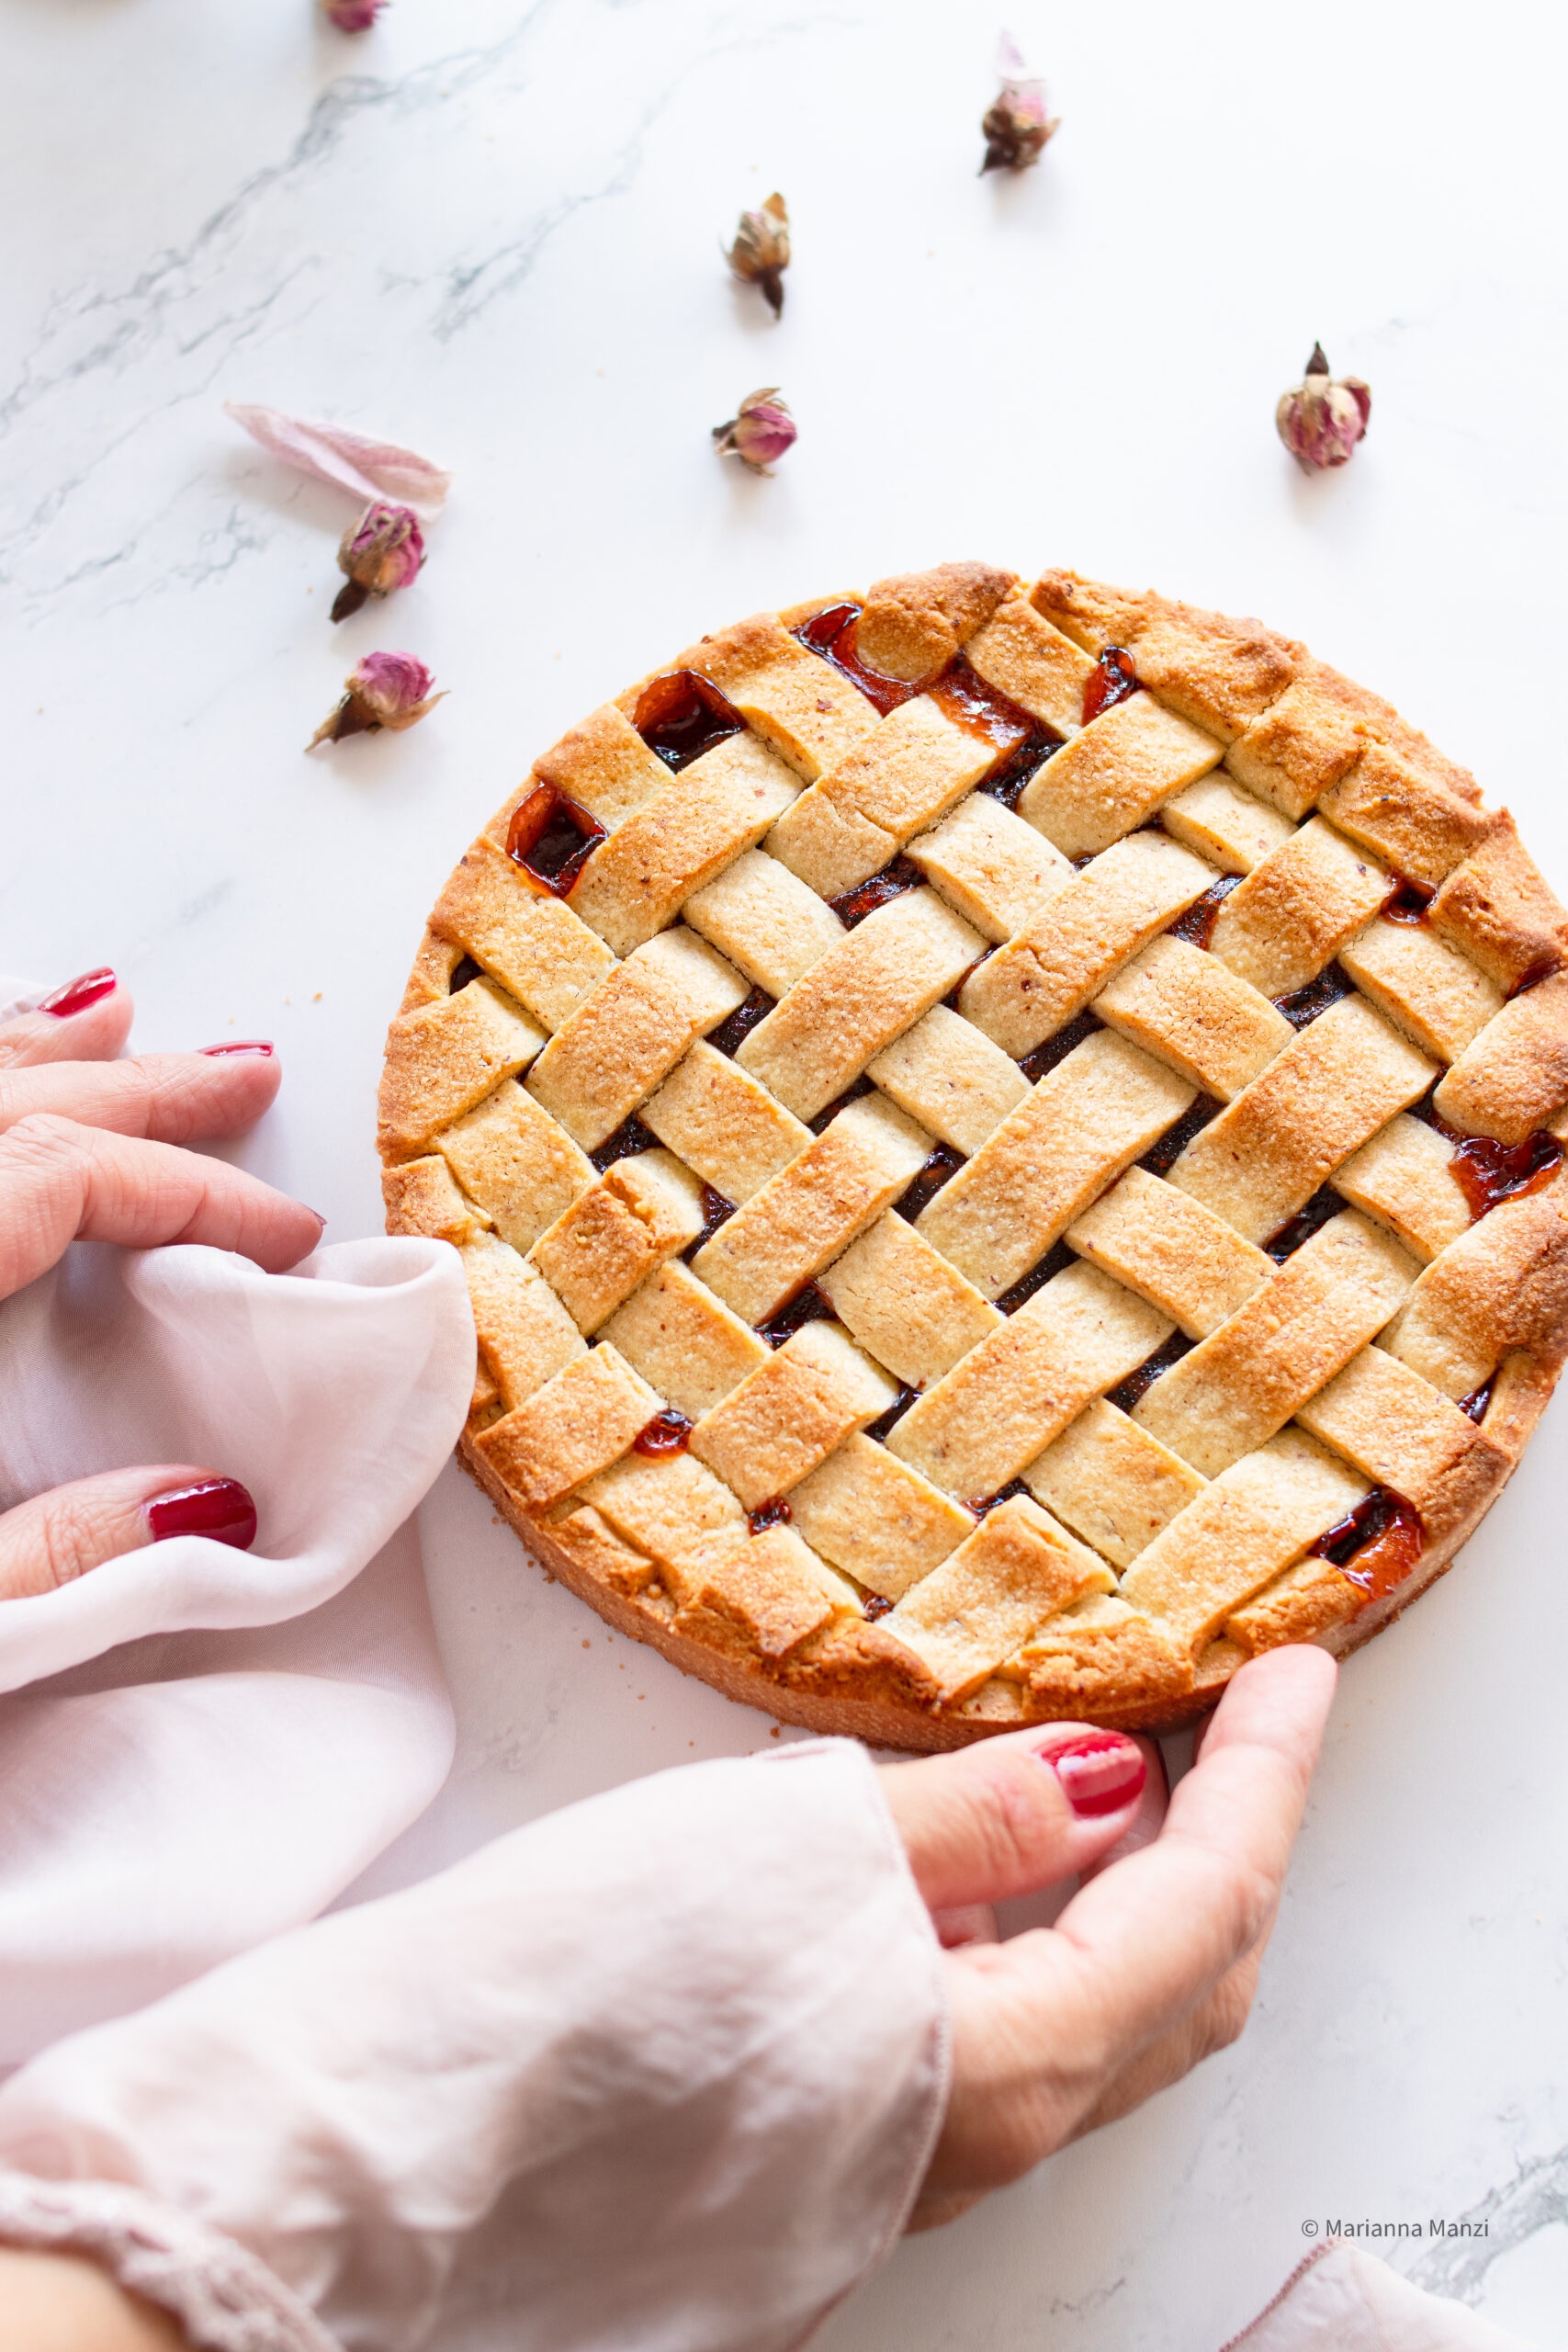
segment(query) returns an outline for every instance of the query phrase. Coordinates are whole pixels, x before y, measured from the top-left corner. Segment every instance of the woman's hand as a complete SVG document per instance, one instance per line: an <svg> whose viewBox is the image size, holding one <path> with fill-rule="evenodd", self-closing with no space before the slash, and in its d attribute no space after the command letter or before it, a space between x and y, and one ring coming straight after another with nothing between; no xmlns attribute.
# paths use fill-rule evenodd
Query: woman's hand
<svg viewBox="0 0 1568 2352"><path fill-rule="evenodd" d="M242 1171L178 1147L238 1135L250 1128L275 1097L281 1075L269 1044L234 1042L194 1052L115 1060L130 1031L133 1008L128 992L104 969L66 985L33 1012L0 1025L0 1299L21 1288L54 1265L75 1237L141 1248L192 1241L240 1252L273 1272L291 1267L316 1247L323 1223L317 1215ZM71 1483L0 1514L0 1600L49 1591L110 1558L176 1533L203 1533L244 1547L255 1534L255 1510L243 1487L209 1466L175 1463L108 1472Z"/></svg>
<svg viewBox="0 0 1568 2352"><path fill-rule="evenodd" d="M1290 1646L1247 1664L1234 1679L1201 1744L1199 1760L1167 1804L1158 1756L1151 1745L1068 1724L991 1740L955 1756L887 1768L882 1781L919 1886L947 1944L954 2067L946 2120L910 2226L944 2222L1080 2134L1125 2113L1238 2036L1249 2007L1335 1685L1335 1664L1318 1649ZM987 1906L1077 1875L1087 1880L1050 1929L1033 1929L1003 1943L987 1939Z"/></svg>

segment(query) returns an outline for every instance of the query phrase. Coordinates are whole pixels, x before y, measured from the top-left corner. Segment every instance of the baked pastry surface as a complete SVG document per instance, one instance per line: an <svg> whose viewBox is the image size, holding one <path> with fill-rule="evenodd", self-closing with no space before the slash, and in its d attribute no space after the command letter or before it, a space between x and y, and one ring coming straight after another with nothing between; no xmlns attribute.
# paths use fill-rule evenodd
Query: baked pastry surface
<svg viewBox="0 0 1568 2352"><path fill-rule="evenodd" d="M379 1125L389 1229L448 1238L466 1265L480 1352L462 1458L538 1557L608 1620L736 1698L793 1722L919 1749L1060 1716L1155 1728L1198 1713L1249 1654L1293 1639L1353 1649L1439 1574L1504 1484L1555 1381L1568 1340L1568 916L1478 786L1382 701L1261 626L1050 571L1034 582L965 562L744 621L690 648L555 744L461 859L438 899L388 1043Z"/></svg>

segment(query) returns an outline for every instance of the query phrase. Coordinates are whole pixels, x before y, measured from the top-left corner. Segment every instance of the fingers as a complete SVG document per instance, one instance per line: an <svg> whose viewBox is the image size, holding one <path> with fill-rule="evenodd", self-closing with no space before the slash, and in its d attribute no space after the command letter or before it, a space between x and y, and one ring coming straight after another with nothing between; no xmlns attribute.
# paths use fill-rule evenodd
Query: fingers
<svg viewBox="0 0 1568 2352"><path fill-rule="evenodd" d="M1242 1668L1224 1695L1198 1763L1172 1794L1164 1831L1154 1844L1086 1885L1056 1923L1059 1932L1093 1973L1105 2007L1118 2017L1124 2055L1205 1993L1258 1939L1275 1905L1332 1697L1337 1670L1326 1654L1307 1646L1270 1652Z"/></svg>
<svg viewBox="0 0 1568 2352"><path fill-rule="evenodd" d="M1074 2126L1068 2137L1076 2139L1119 2119L1181 2079L1200 2063L1237 2041L1249 2015L1267 1941L1267 1930L1251 1950L1191 2011L1134 2055Z"/></svg>
<svg viewBox="0 0 1568 2352"><path fill-rule="evenodd" d="M1064 1724L987 1740L953 1754L883 1769L881 1782L922 1896L934 1911L990 1904L1037 1890L1084 1869L1111 1847L1131 1824L1146 1776L1145 1759L1134 1740L1080 1724Z"/></svg>
<svg viewBox="0 0 1568 2352"><path fill-rule="evenodd" d="M189 1464L165 1464L105 1473L59 1487L0 1514L0 1600L51 1592L114 1557L181 1534L203 1534L240 1549L248 1548L256 1532L256 1508L241 1483Z"/></svg>
<svg viewBox="0 0 1568 2352"><path fill-rule="evenodd" d="M137 1248L191 1241L237 1252L273 1272L293 1266L315 1246L323 1226L316 1214L242 1171L164 1144L112 1135L46 1113L27 1116L0 1138L0 1296L6 1295L54 1264L75 1236Z"/></svg>
<svg viewBox="0 0 1568 2352"><path fill-rule="evenodd" d="M1147 1777L1130 1822L1112 1846L1078 1874L1085 1881L1154 1841L1163 1827L1168 1805L1169 1789L1164 1758L1156 1739L1139 1736L1135 1741L1147 1764Z"/></svg>
<svg viewBox="0 0 1568 2352"><path fill-rule="evenodd" d="M55 1061L112 1059L121 1049L130 1032L133 1012L132 998L107 967L99 967L54 990L36 1011L0 1025L0 1068L7 1069Z"/></svg>
<svg viewBox="0 0 1568 2352"><path fill-rule="evenodd" d="M56 1063L0 1069L0 1135L34 1113L49 1113L110 1132L176 1145L239 1135L254 1124L275 1097L282 1076L270 1045L257 1042L183 1054L141 1056L133 1059Z"/></svg>
<svg viewBox="0 0 1568 2352"><path fill-rule="evenodd" d="M932 2211L1017 2177L1076 2132L1122 2088L1128 2103L1207 2053L1219 2025L1237 2030L1253 1982L1244 1963L1259 1950L1271 1923L1335 1683L1334 1662L1316 1649L1288 1648L1247 1664L1231 1683L1197 1765L1175 1791L1158 1838L1088 1879L1051 1930L1036 1930L998 1946L969 1945L949 1955L955 2074L944 2131L927 2184ZM1147 2052L1144 2072L1128 2071Z"/></svg>

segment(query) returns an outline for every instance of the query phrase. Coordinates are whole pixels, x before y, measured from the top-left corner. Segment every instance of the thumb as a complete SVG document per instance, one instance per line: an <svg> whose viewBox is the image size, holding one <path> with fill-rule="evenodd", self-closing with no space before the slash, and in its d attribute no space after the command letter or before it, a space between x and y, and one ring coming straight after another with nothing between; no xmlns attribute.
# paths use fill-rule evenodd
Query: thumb
<svg viewBox="0 0 1568 2352"><path fill-rule="evenodd" d="M117 1556L179 1534L202 1534L239 1548L248 1548L256 1533L256 1510L250 1495L239 1482L190 1465L165 1464L113 1471L63 1485L0 1514L0 1600L45 1594Z"/></svg>
<svg viewBox="0 0 1568 2352"><path fill-rule="evenodd" d="M884 1768L879 1778L920 1893L930 1906L941 1909L1008 1900L1081 1872L1111 1849L1131 1826L1149 1773L1145 1747L1124 1735L1069 1722L992 1738L953 1754Z"/></svg>

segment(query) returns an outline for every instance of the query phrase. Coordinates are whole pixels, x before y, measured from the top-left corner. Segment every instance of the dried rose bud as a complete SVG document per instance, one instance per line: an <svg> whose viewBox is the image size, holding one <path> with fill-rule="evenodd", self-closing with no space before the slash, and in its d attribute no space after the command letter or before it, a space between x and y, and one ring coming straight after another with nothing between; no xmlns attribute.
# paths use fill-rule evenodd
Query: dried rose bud
<svg viewBox="0 0 1568 2352"><path fill-rule="evenodd" d="M760 209L741 212L737 235L728 254L729 266L737 278L758 287L776 317L782 313L784 296L782 275L791 260L786 204L781 194L772 194Z"/></svg>
<svg viewBox="0 0 1568 2352"><path fill-rule="evenodd" d="M338 30L353 33L372 28L382 7L387 5L387 0L322 0L324 13Z"/></svg>
<svg viewBox="0 0 1568 2352"><path fill-rule="evenodd" d="M1043 81L1027 74L1024 61L1010 35L1003 31L998 43L998 62L1001 86L995 101L983 118L981 128L987 142L981 175L1000 167L1019 171L1035 163L1060 123L1047 113Z"/></svg>
<svg viewBox="0 0 1568 2352"><path fill-rule="evenodd" d="M1280 396L1275 415L1280 441L1307 471L1344 465L1366 433L1371 401L1369 386L1355 377L1333 380L1321 344L1314 345L1301 385Z"/></svg>
<svg viewBox="0 0 1568 2352"><path fill-rule="evenodd" d="M333 605L331 618L337 623L356 611L371 597L382 597L412 582L423 566L426 554L418 518L411 507L373 501L344 535L338 552L339 568L347 577Z"/></svg>
<svg viewBox="0 0 1568 2352"><path fill-rule="evenodd" d="M735 454L755 473L771 474L772 461L784 455L797 438L797 427L776 387L754 390L742 401L737 417L713 429L713 437L719 454Z"/></svg>
<svg viewBox="0 0 1568 2352"><path fill-rule="evenodd" d="M434 676L426 665L410 653L376 651L365 655L345 682L345 693L334 710L315 732L308 750L323 741L335 741L360 731L403 730L419 721L445 695L430 693Z"/></svg>

